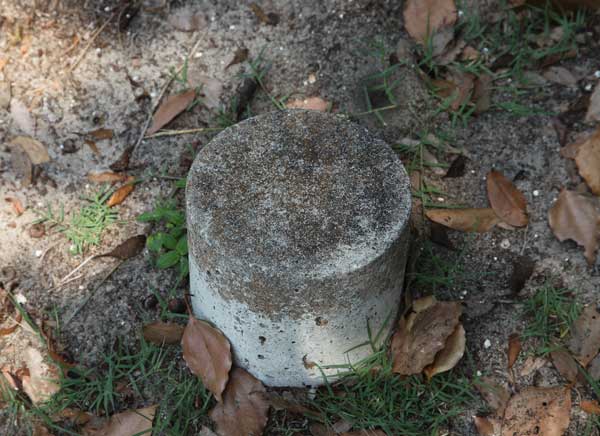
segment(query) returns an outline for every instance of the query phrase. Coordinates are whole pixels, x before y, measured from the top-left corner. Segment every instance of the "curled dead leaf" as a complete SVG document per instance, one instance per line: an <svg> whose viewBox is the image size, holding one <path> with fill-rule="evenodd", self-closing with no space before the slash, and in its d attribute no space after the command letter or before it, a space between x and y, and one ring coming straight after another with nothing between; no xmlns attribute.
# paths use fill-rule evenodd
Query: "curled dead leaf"
<svg viewBox="0 0 600 436"><path fill-rule="evenodd" d="M326 101L319 97L309 97L305 99L297 99L291 100L286 103L286 107L289 108L303 109L320 111L324 112L328 111L330 107L330 103Z"/></svg>
<svg viewBox="0 0 600 436"><path fill-rule="evenodd" d="M518 357L520 353L522 345L521 346L520 334L514 333L509 336L508 349L507 355L508 357L508 369L511 369Z"/></svg>
<svg viewBox="0 0 600 436"><path fill-rule="evenodd" d="M262 383L246 371L240 368L234 368L231 372L229 382L223 396L223 401L216 405L209 413L210 418L215 422L217 433L222 436L236 436L261 435L267 423L268 417L269 404L265 396L266 390Z"/></svg>
<svg viewBox="0 0 600 436"><path fill-rule="evenodd" d="M595 400L582 400L580 404L581 409L585 412L589 414L598 415L600 415L600 404Z"/></svg>
<svg viewBox="0 0 600 436"><path fill-rule="evenodd" d="M202 321L190 316L182 337L183 357L191 371L202 379L204 386L213 393L218 402L222 401L222 394L227 384L229 377L229 372L232 366L231 346L229 342L222 332L211 326L206 322Z"/></svg>
<svg viewBox="0 0 600 436"><path fill-rule="evenodd" d="M576 381L579 374L579 368L577 363L573 357L566 350L560 349L556 349L550 353L553 363L555 367L564 378L568 381L572 383Z"/></svg>
<svg viewBox="0 0 600 436"><path fill-rule="evenodd" d="M527 204L524 195L500 172L493 170L487 174L487 188L488 198L494 211L499 217L503 221L512 226L521 227L528 224L528 219L526 211Z"/></svg>
<svg viewBox="0 0 600 436"><path fill-rule="evenodd" d="M577 148L577 152L575 158L576 163L580 174L595 195L600 195L600 127L582 143Z"/></svg>
<svg viewBox="0 0 600 436"><path fill-rule="evenodd" d="M159 345L168 344L175 344L180 342L185 328L179 324L157 321L143 326L143 336L146 341Z"/></svg>
<svg viewBox="0 0 600 436"><path fill-rule="evenodd" d="M431 209L426 211L426 215L430 220L438 223L450 228L466 232L478 232L482 233L490 230L501 221L492 208L467 208L465 209Z"/></svg>
<svg viewBox="0 0 600 436"><path fill-rule="evenodd" d="M107 172L96 173L92 173L88 174L87 178L92 182L97 183L113 183L125 181L129 177L123 173L119 173L111 172L107 171Z"/></svg>
<svg viewBox="0 0 600 436"><path fill-rule="evenodd" d="M115 191L107 201L107 206L112 207L121 204L129 195L134 189L135 185L135 180L133 176L129 176L127 179L127 183Z"/></svg>
<svg viewBox="0 0 600 436"><path fill-rule="evenodd" d="M426 306L423 310L410 313L400 319L397 330L392 339L391 351L393 362L393 371L403 375L409 375L421 373L425 367L433 363L437 354L444 348L448 339L456 329L459 323L459 318L462 313L462 306L457 302L443 302L435 301L430 305ZM412 310L416 310L414 304ZM460 343L460 337L456 340Z"/></svg>
<svg viewBox="0 0 600 436"><path fill-rule="evenodd" d="M423 370L428 379L431 379L434 375L451 370L460 360L464 354L466 342L466 338L465 331L461 323L459 324L454 331L448 338L444 347L435 357L434 363Z"/></svg>
<svg viewBox="0 0 600 436"><path fill-rule="evenodd" d="M568 348L573 354L576 360L585 368L595 357L600 349L600 314L593 304L584 308L581 314L574 323L571 329L571 336L568 342Z"/></svg>
<svg viewBox="0 0 600 436"><path fill-rule="evenodd" d="M88 132L87 135L98 141L108 139L112 139L114 135L114 130L110 129L101 128L93 131Z"/></svg>
<svg viewBox="0 0 600 436"><path fill-rule="evenodd" d="M504 412L510 398L510 394L506 386L502 385L487 377L483 377L474 385L496 416L500 417L504 416Z"/></svg>
<svg viewBox="0 0 600 436"><path fill-rule="evenodd" d="M501 436L501 425L502 423L500 419L489 417L482 417L477 416L473 417L475 426L480 436Z"/></svg>
<svg viewBox="0 0 600 436"><path fill-rule="evenodd" d="M598 236L600 231L599 214L590 199L576 192L563 189L554 205L549 209L549 223L555 236L561 241L569 239L584 247L586 261L591 265L595 263L598 246Z"/></svg>
<svg viewBox="0 0 600 436"><path fill-rule="evenodd" d="M13 211L17 217L23 214L25 210L22 203L18 198L12 197L5 197L5 201L6 201L11 204Z"/></svg>
<svg viewBox="0 0 600 436"><path fill-rule="evenodd" d="M38 404L47 401L56 393L60 390L60 385L56 382L59 378L59 369L46 358L42 355L41 351L33 347L29 347L23 352L24 361L29 373L21 378L24 390L34 404Z"/></svg>
<svg viewBox="0 0 600 436"><path fill-rule="evenodd" d="M426 43L432 34L445 27L450 27L456 22L457 16L457 10L454 0L409 0L405 2L403 14L405 27L410 36L420 43Z"/></svg>

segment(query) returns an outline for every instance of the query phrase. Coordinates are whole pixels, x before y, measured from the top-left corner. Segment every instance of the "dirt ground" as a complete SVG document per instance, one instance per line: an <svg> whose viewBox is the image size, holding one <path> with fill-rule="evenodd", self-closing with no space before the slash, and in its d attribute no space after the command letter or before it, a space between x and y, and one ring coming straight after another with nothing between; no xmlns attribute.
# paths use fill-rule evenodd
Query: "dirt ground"
<svg viewBox="0 0 600 436"><path fill-rule="evenodd" d="M69 254L69 243L61 233L50 233L39 239L30 235L31 224L48 204L72 210L81 204L80 197L99 189L87 179L88 173L107 170L128 147L136 144L152 106L169 77L169 69L179 67L194 46L196 52L189 60L188 81L194 86L210 79L216 95L177 118L168 128L187 129L213 126L219 107L229 103L241 82L240 73L247 70L243 63L229 66L237 49L245 46L254 59L261 53L272 63L264 82L272 95L299 97L318 96L333 104L333 110L355 113L367 110L361 95L361 83L374 72L372 59L358 50L361 45L379 36L390 48L408 39L402 20L402 2L391 0L261 1L262 10L277 13L279 20L276 25L263 24L246 4L230 0L174 1L161 8L146 0L127 20L112 15L122 9L123 2L0 1L0 59L9 59L0 74L0 264L4 275L16 274L14 289L27 309L39 314L57 312L61 318L72 312L118 261L100 258L83 270L83 277L56 289L55 284L90 254L102 253L128 237L149 230L134 218L172 190L172 177L186 176L190 145L197 150L211 138L206 134L168 136L142 140L131 155L130 172L144 180L118 208L120 222L103 234L102 243L83 256ZM450 240L463 253L460 261L469 278L455 286L438 288L438 299L465 300L464 320L469 355L477 371L506 376L506 351L508 334L524 329L518 303L549 277L577 290L581 301L595 304L600 283L600 261L589 268L580 248L571 242L559 243L548 226L548 211L563 187L573 188L579 184L573 164L559 156L560 144L549 114L521 116L494 110L470 119L467 125L453 127L452 147L464 150L468 157L464 177L441 179L436 183L448 194L443 201L479 207L487 206L485 175L494 168L503 172L526 196L531 223L525 228L511 231L500 229L476 236L450 231ZM174 273L156 270L146 252L120 265L60 335L67 355L83 365L98 366L100 355L120 337L133 344L143 322L152 318L142 303L153 289L166 296L175 280ZM386 114L385 128L372 116L357 119L392 144L416 136L424 130L449 128L448 114L435 112L436 105L413 70L403 71L399 108ZM590 35L577 57L561 62L580 79L573 87L547 82L529 98L548 113L559 113L595 85L594 71L600 70L600 48ZM38 166L34 183L24 188L14 169L8 142L16 135L32 135L47 146L51 161ZM516 259L526 254L535 262L535 273L517 297L511 291L509 281ZM22 344L8 336L0 338L0 366L16 361ZM558 373L549 365L521 383L541 386L558 384ZM476 435L471 418L477 410L467 410L454 424L451 435ZM172 25L178 14L198 13L200 29L187 33ZM101 127L114 130L114 138L97 141L98 154L84 142L86 133ZM574 406L569 435L581 434L586 415ZM263 93L250 102L253 114L273 109ZM24 104L32 120L16 120L11 107L17 101ZM17 217L5 197L17 197L27 210ZM432 249L441 256L457 255L434 244ZM93 39L94 32L109 19L107 26ZM448 164L453 157L447 154L439 159ZM76 48L70 49L76 36L81 39ZM183 296L185 285L176 291Z"/></svg>

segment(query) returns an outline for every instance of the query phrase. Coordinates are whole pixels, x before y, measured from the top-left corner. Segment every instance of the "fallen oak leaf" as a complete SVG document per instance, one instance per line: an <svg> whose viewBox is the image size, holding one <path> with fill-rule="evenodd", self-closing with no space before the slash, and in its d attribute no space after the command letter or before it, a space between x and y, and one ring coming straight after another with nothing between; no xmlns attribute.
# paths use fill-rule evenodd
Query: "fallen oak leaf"
<svg viewBox="0 0 600 436"><path fill-rule="evenodd" d="M268 417L269 404L265 397L266 390L262 383L246 371L240 368L234 368L231 372L229 382L223 396L223 401L216 405L209 413L210 418L215 422L217 433L222 436L247 436L252 435L257 436L261 435L267 423Z"/></svg>
<svg viewBox="0 0 600 436"><path fill-rule="evenodd" d="M222 394L227 384L232 364L231 347L229 342L222 332L211 326L207 322L199 320L190 315L188 323L184 330L181 342L183 350L183 357L191 371L193 373L201 378L204 385L215 397L220 403L223 399Z"/></svg>
<svg viewBox="0 0 600 436"><path fill-rule="evenodd" d="M95 183L111 183L122 182L127 180L128 176L123 173L118 173L106 171L107 172L95 173L91 173L87 175L88 180Z"/></svg>
<svg viewBox="0 0 600 436"><path fill-rule="evenodd" d="M479 381L474 385L496 416L501 417L503 416L507 405L510 398L510 394L506 386L502 385L487 377L481 377Z"/></svg>
<svg viewBox="0 0 600 436"><path fill-rule="evenodd" d="M474 424L480 436L500 436L502 421L499 419L490 417L486 417L474 416Z"/></svg>
<svg viewBox="0 0 600 436"><path fill-rule="evenodd" d="M135 185L135 179L133 176L129 176L126 181L128 182L118 189L111 195L107 201L107 206L112 207L121 204L129 195L134 189Z"/></svg>
<svg viewBox="0 0 600 436"><path fill-rule="evenodd" d="M25 210L21 202L18 198L12 197L5 197L5 201L11 204L13 210L17 217L23 214Z"/></svg>
<svg viewBox="0 0 600 436"><path fill-rule="evenodd" d="M434 364L424 368L424 372L428 379L431 379L434 375L451 370L460 360L464 354L466 342L466 338L465 331L462 324L458 324L455 330L447 339L443 349L435 356Z"/></svg>
<svg viewBox="0 0 600 436"><path fill-rule="evenodd" d="M600 195L600 126L590 137L578 146L575 161L580 174L595 195Z"/></svg>
<svg viewBox="0 0 600 436"><path fill-rule="evenodd" d="M429 305L425 305L423 310L410 313L400 319L397 330L392 337L391 351L393 363L393 372L405 375L420 374L426 366L433 363L437 354L443 349L448 339L456 329L459 323L459 318L462 313L462 306L457 302L441 302L435 300Z"/></svg>
<svg viewBox="0 0 600 436"><path fill-rule="evenodd" d="M319 97L309 97L305 99L297 99L291 100L286 103L286 107L290 108L313 110L324 112L328 111L330 107L330 103L326 101Z"/></svg>
<svg viewBox="0 0 600 436"><path fill-rule="evenodd" d="M403 15L405 27L410 36L420 43L426 43L433 33L444 27L450 27L456 22L457 16L457 9L454 0L408 0L405 4Z"/></svg>
<svg viewBox="0 0 600 436"><path fill-rule="evenodd" d="M509 336L507 356L508 356L508 366L507 364L508 369L511 369L516 361L521 350L522 344L521 345L520 334L514 333Z"/></svg>
<svg viewBox="0 0 600 436"><path fill-rule="evenodd" d="M492 208L467 208L465 209L431 209L426 211L427 218L452 229L467 232L477 232L481 233L489 231L501 221Z"/></svg>
<svg viewBox="0 0 600 436"><path fill-rule="evenodd" d="M571 403L570 389L562 387L525 387L511 398L506 408L502 429L502 436L527 435L562 436L567 429L570 421Z"/></svg>
<svg viewBox="0 0 600 436"><path fill-rule="evenodd" d="M598 248L598 234L600 230L599 219L600 215L590 200L586 197L576 192L563 189L554 205L549 209L549 224L554 234L561 242L569 238L585 248L585 257L589 265L594 265L596 258L596 252Z"/></svg>
<svg viewBox="0 0 600 436"><path fill-rule="evenodd" d="M111 257L116 258L122 260L126 260L135 256L142 252L145 246L146 242L146 235L141 234L129 238L118 245L110 251L99 255L95 256L96 258L103 257Z"/></svg>
<svg viewBox="0 0 600 436"><path fill-rule="evenodd" d="M499 216L501 220L512 226L519 227L527 225L528 221L526 210L527 204L524 195L500 172L493 170L487 174L487 191L489 200L493 210Z"/></svg>
<svg viewBox="0 0 600 436"><path fill-rule="evenodd" d="M581 314L573 324L571 331L571 336L568 342L568 348L573 354L576 360L585 368L594 358L597 355L600 348L600 315L593 304L584 308Z"/></svg>
<svg viewBox="0 0 600 436"><path fill-rule="evenodd" d="M114 135L114 131L111 129L106 129L103 128L88 132L87 135L88 135L94 139L100 141L98 140L112 139Z"/></svg>
<svg viewBox="0 0 600 436"><path fill-rule="evenodd" d="M164 344L175 344L180 342L185 328L179 324L157 321L143 326L143 338L147 341L160 346Z"/></svg>
<svg viewBox="0 0 600 436"><path fill-rule="evenodd" d="M146 133L147 136L151 135L155 133L164 126L166 125L189 106L194 100L196 96L196 91L192 89L181 93L168 97L159 107L154 115L152 124Z"/></svg>
<svg viewBox="0 0 600 436"><path fill-rule="evenodd" d="M11 140L9 144L14 146L18 146L25 151L30 159L32 164L35 165L41 164L50 161L50 157L46 148L41 142L29 136L17 136Z"/></svg>
<svg viewBox="0 0 600 436"><path fill-rule="evenodd" d="M130 410L111 416L102 426L98 427L98 422L89 421L84 428L84 435L89 436L131 436L136 435L151 434L153 426L154 417L158 406L154 405L149 407L134 410Z"/></svg>
<svg viewBox="0 0 600 436"><path fill-rule="evenodd" d="M595 400L582 400L580 404L581 409L588 414L596 415L600 415L600 404Z"/></svg>
<svg viewBox="0 0 600 436"><path fill-rule="evenodd" d="M563 349L555 349L550 354L553 364L558 371L568 382L573 383L576 381L579 374L579 367L577 363L570 353Z"/></svg>

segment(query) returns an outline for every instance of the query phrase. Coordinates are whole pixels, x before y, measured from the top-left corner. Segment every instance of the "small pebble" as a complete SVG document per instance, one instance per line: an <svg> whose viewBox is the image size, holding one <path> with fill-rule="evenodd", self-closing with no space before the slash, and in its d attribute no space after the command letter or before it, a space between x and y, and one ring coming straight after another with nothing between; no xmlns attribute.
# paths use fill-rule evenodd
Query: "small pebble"
<svg viewBox="0 0 600 436"><path fill-rule="evenodd" d="M34 254L36 258L37 257L41 257L43 253L43 251L41 250L36 250Z"/></svg>
<svg viewBox="0 0 600 436"><path fill-rule="evenodd" d="M27 301L27 299L23 294L19 293L15 295L15 299L17 302L18 303L22 305L26 303Z"/></svg>
<svg viewBox="0 0 600 436"><path fill-rule="evenodd" d="M477 371L476 373L478 377L481 377L482 376L482 372L478 370Z"/></svg>
<svg viewBox="0 0 600 436"><path fill-rule="evenodd" d="M500 244L501 248L506 249L508 249L510 246L511 245L509 240L507 239L503 239Z"/></svg>
<svg viewBox="0 0 600 436"><path fill-rule="evenodd" d="M587 91L591 91L592 89L592 85L590 84L586 84L584 88Z"/></svg>
<svg viewBox="0 0 600 436"><path fill-rule="evenodd" d="M540 195L540 191L538 190L534 190L533 192L533 196L536 197Z"/></svg>
<svg viewBox="0 0 600 436"><path fill-rule="evenodd" d="M596 70L594 73L594 77L596 78L600 78L600 70Z"/></svg>
<svg viewBox="0 0 600 436"><path fill-rule="evenodd" d="M44 224L40 223L36 223L36 224L31 225L29 229L29 233L30 237L35 238L40 238L44 236L45 234L45 228Z"/></svg>
<svg viewBox="0 0 600 436"><path fill-rule="evenodd" d="M492 345L490 340L488 339L485 340L483 345L485 349L489 349L491 346Z"/></svg>
<svg viewBox="0 0 600 436"><path fill-rule="evenodd" d="M315 74L314 73L310 73L308 77L308 83L312 84L316 82L317 79Z"/></svg>

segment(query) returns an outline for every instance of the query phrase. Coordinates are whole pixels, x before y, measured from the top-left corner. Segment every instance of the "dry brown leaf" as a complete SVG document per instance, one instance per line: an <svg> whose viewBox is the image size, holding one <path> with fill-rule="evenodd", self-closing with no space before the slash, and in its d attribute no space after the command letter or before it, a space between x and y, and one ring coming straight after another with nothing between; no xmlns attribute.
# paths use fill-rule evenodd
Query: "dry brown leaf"
<svg viewBox="0 0 600 436"><path fill-rule="evenodd" d="M466 338L465 331L461 323L459 324L454 331L448 338L444 347L435 357L434 363L423 370L429 380L434 376L434 375L451 370L460 360L464 354L466 342Z"/></svg>
<svg viewBox="0 0 600 436"><path fill-rule="evenodd" d="M92 173L88 174L87 178L92 182L97 183L112 183L121 182L125 181L128 177L125 173L118 173L106 171L101 173Z"/></svg>
<svg viewBox="0 0 600 436"><path fill-rule="evenodd" d="M580 174L595 195L600 195L600 126L590 137L578 146L575 160Z"/></svg>
<svg viewBox="0 0 600 436"><path fill-rule="evenodd" d="M439 97L443 99L452 99L449 108L451 111L456 111L468 104L474 95L475 80L475 76L469 73L454 72L452 76L447 79L436 79L431 81L431 83Z"/></svg>
<svg viewBox="0 0 600 436"><path fill-rule="evenodd" d="M559 66L551 66L543 73L543 77L552 82L566 86L573 87L577 85L577 79L570 71L563 67Z"/></svg>
<svg viewBox="0 0 600 436"><path fill-rule="evenodd" d="M595 88L590 98L589 104L585 118L585 121L589 123L600 121L600 82L595 87Z"/></svg>
<svg viewBox="0 0 600 436"><path fill-rule="evenodd" d="M584 308L581 314L574 323L571 330L571 336L568 342L568 348L579 363L585 368L594 358L597 355L600 348L600 315L593 304Z"/></svg>
<svg viewBox="0 0 600 436"><path fill-rule="evenodd" d="M507 356L508 356L508 369L511 369L516 361L520 353L522 346L519 333L514 333L509 336Z"/></svg>
<svg viewBox="0 0 600 436"><path fill-rule="evenodd" d="M579 373L579 368L577 363L570 353L566 351L561 349L557 349L550 353L553 363L555 367L564 378L568 381L572 383L576 381Z"/></svg>
<svg viewBox="0 0 600 436"><path fill-rule="evenodd" d="M559 387L550 388L546 387L526 387L511 398L506 409L502 429L502 436L527 435L562 436L568 427L570 421L571 403L571 397L569 388Z"/></svg>
<svg viewBox="0 0 600 436"><path fill-rule="evenodd" d="M87 139L84 139L84 143L90 148L95 155L100 156L101 156L101 154L95 142L91 140Z"/></svg>
<svg viewBox="0 0 600 436"><path fill-rule="evenodd" d="M133 176L128 176L128 183L122 186L114 192L111 196L107 201L107 206L112 207L121 204L129 195L134 189L135 185L134 180L135 180Z"/></svg>
<svg viewBox="0 0 600 436"><path fill-rule="evenodd" d="M484 112L488 110L491 106L491 102L492 86L493 80L491 75L485 74L481 74L475 79L472 99L475 105L474 113L479 114Z"/></svg>
<svg viewBox="0 0 600 436"><path fill-rule="evenodd" d="M492 208L468 208L466 209L431 209L426 211L426 215L430 220L438 223L450 228L466 232L478 232L482 233L491 230L494 226L500 222L500 218L496 214Z"/></svg>
<svg viewBox="0 0 600 436"><path fill-rule="evenodd" d="M598 246L598 236L600 229L599 220L600 216L593 204L588 198L575 192L563 189L554 205L549 209L549 224L552 229L554 234L561 242L569 238L585 248L585 257L589 265L594 265L596 258L596 253Z"/></svg>
<svg viewBox="0 0 600 436"><path fill-rule="evenodd" d="M15 214L18 216L22 215L24 213L25 209L22 204L22 203L18 198L12 197L5 197L5 201L6 201L10 203Z"/></svg>
<svg viewBox="0 0 600 436"><path fill-rule="evenodd" d="M10 141L11 145L20 147L26 152L30 159L32 164L36 165L44 163L49 161L50 157L46 148L42 143L35 139L31 137L27 136L17 136Z"/></svg>
<svg viewBox="0 0 600 436"><path fill-rule="evenodd" d="M305 99L297 99L291 100L286 103L286 108L292 108L312 110L320 111L325 112L329 110L330 104L326 101L319 97L309 97Z"/></svg>
<svg viewBox="0 0 600 436"><path fill-rule="evenodd" d="M218 401L222 402L222 394L227 384L232 363L231 348L230 344L226 337L218 330L207 323L190 316L182 338L183 357L192 372L200 377L205 387L210 390Z"/></svg>
<svg viewBox="0 0 600 436"><path fill-rule="evenodd" d="M598 415L600 415L600 404L595 400L582 400L580 404L581 409L585 412L589 414Z"/></svg>
<svg viewBox="0 0 600 436"><path fill-rule="evenodd" d="M102 128L89 132L87 134L96 140L100 141L98 140L112 139L114 135L114 133L112 129L106 129Z"/></svg>
<svg viewBox="0 0 600 436"><path fill-rule="evenodd" d="M184 327L178 324L158 321L143 326L143 336L146 341L156 344L157 345L180 343L183 333Z"/></svg>
<svg viewBox="0 0 600 436"><path fill-rule="evenodd" d="M474 416L474 422L475 426L480 436L500 436L501 428L502 423L500 419L489 417L484 417Z"/></svg>
<svg viewBox="0 0 600 436"><path fill-rule="evenodd" d="M401 318L397 330L392 339L391 351L393 362L393 371L403 375L420 374L425 367L433 363L437 354L444 348L448 339L456 329L459 323L459 318L462 313L462 306L457 302L443 302L435 301L435 303L418 312L412 312Z"/></svg>
<svg viewBox="0 0 600 436"><path fill-rule="evenodd" d="M501 220L512 226L521 227L528 224L528 217L526 211L527 204L524 195L500 172L493 170L487 174L487 188L488 198L493 209Z"/></svg>
<svg viewBox="0 0 600 436"><path fill-rule="evenodd" d="M538 357L528 356L523 365L520 372L520 376L528 376L533 373L537 371L546 365L547 360L542 357Z"/></svg>
<svg viewBox="0 0 600 436"><path fill-rule="evenodd" d="M157 408L157 404L152 406L135 410L130 410L111 416L109 420L104 422L103 426L97 427L97 422L90 421L84 429L84 435L89 436L117 436L150 435L152 431L152 425Z"/></svg>
<svg viewBox="0 0 600 436"><path fill-rule="evenodd" d="M22 378L23 389L34 404L38 404L48 400L56 393L60 390L60 385L54 381L59 379L59 370L55 365L51 364L43 357L41 352L37 349L32 347L28 347L23 354L24 361L30 375L24 375Z"/></svg>
<svg viewBox="0 0 600 436"><path fill-rule="evenodd" d="M32 183L33 179L33 165L29 156L21 147L11 147L11 164L18 177L21 181L22 186L28 186Z"/></svg>
<svg viewBox="0 0 600 436"><path fill-rule="evenodd" d="M98 257L111 257L116 258L122 260L126 260L135 256L142 252L145 246L146 240L146 236L142 234L143 235L137 235L129 238L115 247L115 248L108 252L97 256Z"/></svg>
<svg viewBox="0 0 600 436"><path fill-rule="evenodd" d="M500 385L490 378L486 377L482 377L479 382L475 384L475 386L491 409L497 416L502 417L506 407L510 398L510 394L508 390L504 385Z"/></svg>
<svg viewBox="0 0 600 436"><path fill-rule="evenodd" d="M217 433L222 436L257 436L261 435L267 423L268 417L269 404L265 397L266 390L262 383L246 371L240 368L234 368L231 372L229 382L223 396L223 401L215 406L209 413L210 418L215 422Z"/></svg>
<svg viewBox="0 0 600 436"><path fill-rule="evenodd" d="M242 48L237 48L235 52L234 53L232 60L229 62L225 68L225 70L234 65L238 64L247 60L249 54L249 50L245 47L240 47Z"/></svg>
<svg viewBox="0 0 600 436"><path fill-rule="evenodd" d="M405 4L403 14L405 28L412 38L421 43L425 43L430 36L444 27L450 27L456 22L457 16L457 10L454 0L408 0Z"/></svg>
<svg viewBox="0 0 600 436"><path fill-rule="evenodd" d="M154 115L151 127L147 130L146 135L151 135L155 133L160 129L167 124L188 107L194 100L196 96L196 92L193 88L187 91L168 97L159 107Z"/></svg>

